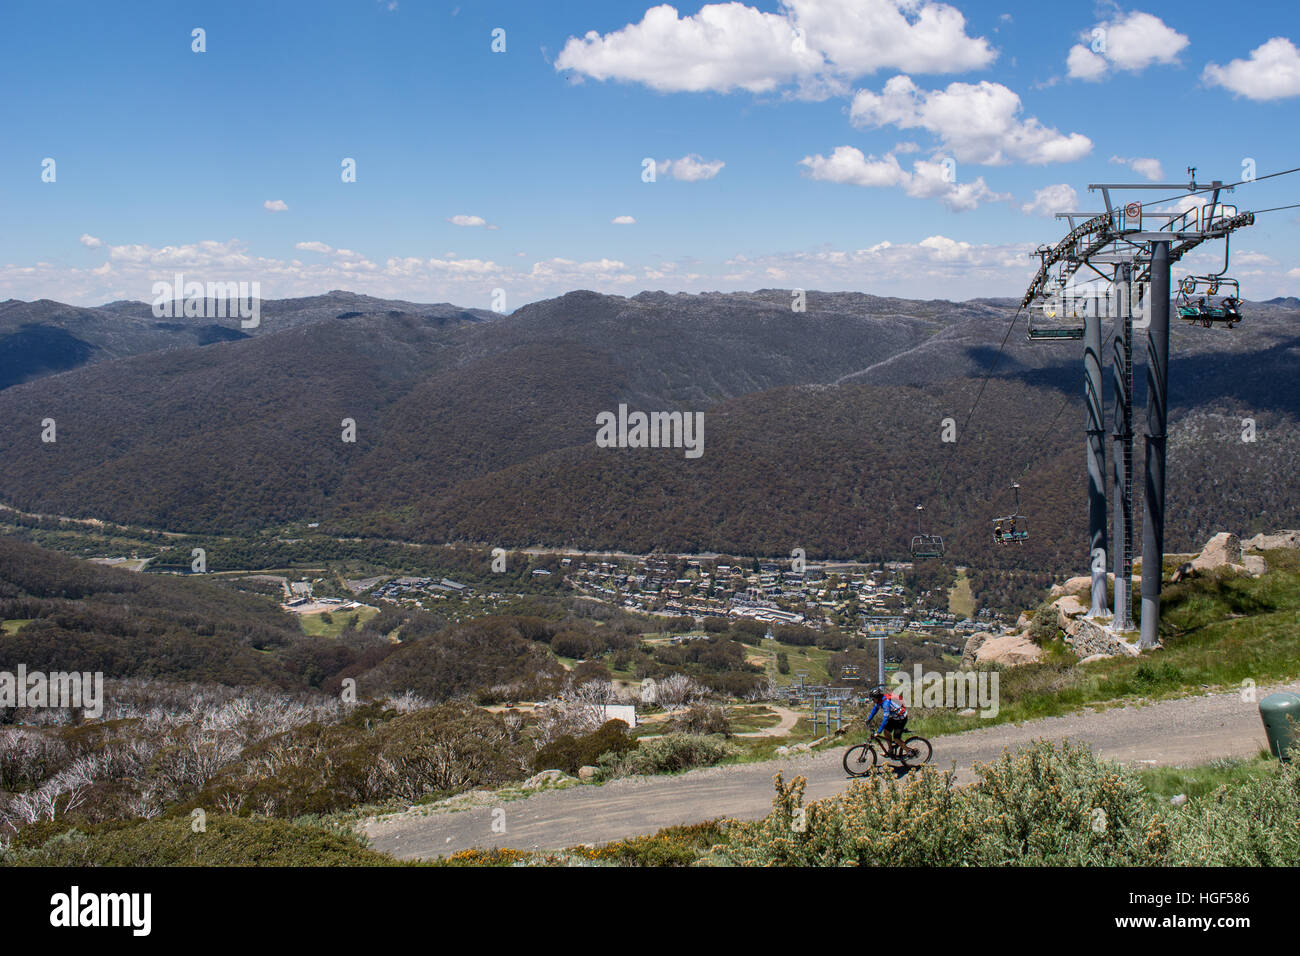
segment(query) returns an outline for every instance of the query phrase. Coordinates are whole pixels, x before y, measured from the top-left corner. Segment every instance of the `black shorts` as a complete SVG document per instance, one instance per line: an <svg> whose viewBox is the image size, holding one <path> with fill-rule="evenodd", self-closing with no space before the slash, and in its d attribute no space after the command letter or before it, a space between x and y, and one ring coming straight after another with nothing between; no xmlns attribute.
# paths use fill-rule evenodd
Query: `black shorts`
<svg viewBox="0 0 1300 956"><path fill-rule="evenodd" d="M894 733L900 736L906 730L907 718L903 718L892 718L884 722L880 730L880 734L890 733Z"/></svg>

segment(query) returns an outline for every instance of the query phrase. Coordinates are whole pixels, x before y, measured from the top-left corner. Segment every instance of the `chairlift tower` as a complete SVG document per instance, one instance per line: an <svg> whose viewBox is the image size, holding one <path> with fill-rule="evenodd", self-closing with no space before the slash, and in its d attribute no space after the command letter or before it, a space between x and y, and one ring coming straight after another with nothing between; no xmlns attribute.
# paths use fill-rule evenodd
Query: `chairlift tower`
<svg viewBox="0 0 1300 956"><path fill-rule="evenodd" d="M1083 340L1087 418L1085 451L1089 480L1089 539L1092 594L1090 616L1105 615L1106 512L1100 307L1084 311L1082 325L1047 322L1070 311L1061 295L1078 273L1085 269L1110 286L1106 310L1114 320L1113 378L1114 398L1111 500L1113 519L1110 538L1115 579L1114 629L1132 630L1132 469L1133 331L1145 329L1148 404L1145 443L1141 648L1150 648L1157 642L1164 551L1167 414L1171 264L1205 241L1228 238L1235 229L1254 224L1254 214L1220 202L1221 193L1233 189L1218 180L1198 185L1193 168L1189 168L1190 183L1090 183L1088 192L1100 192L1104 210L1058 212L1055 217L1067 220L1071 229L1059 243L1036 250L1041 264L1020 305L1028 311L1030 339ZM1209 199L1184 211L1149 209L1155 203L1115 202L1113 195L1131 190L1186 191L1187 196L1209 194ZM1196 313L1208 326L1216 317L1207 309ZM1036 308L1043 317L1035 326Z"/></svg>

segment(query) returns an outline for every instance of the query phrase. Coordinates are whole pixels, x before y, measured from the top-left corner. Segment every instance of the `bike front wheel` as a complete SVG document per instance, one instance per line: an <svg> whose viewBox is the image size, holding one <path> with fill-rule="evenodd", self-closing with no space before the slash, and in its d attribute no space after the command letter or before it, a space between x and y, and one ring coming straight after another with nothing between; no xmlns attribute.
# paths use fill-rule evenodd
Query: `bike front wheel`
<svg viewBox="0 0 1300 956"><path fill-rule="evenodd" d="M929 762L932 755L931 743L923 737L915 736L905 740L902 744L900 750L900 762L909 767L921 766Z"/></svg>
<svg viewBox="0 0 1300 956"><path fill-rule="evenodd" d="M868 744L860 744L847 750L843 759L843 765L847 774L852 777L862 777L868 775L877 767L877 751Z"/></svg>

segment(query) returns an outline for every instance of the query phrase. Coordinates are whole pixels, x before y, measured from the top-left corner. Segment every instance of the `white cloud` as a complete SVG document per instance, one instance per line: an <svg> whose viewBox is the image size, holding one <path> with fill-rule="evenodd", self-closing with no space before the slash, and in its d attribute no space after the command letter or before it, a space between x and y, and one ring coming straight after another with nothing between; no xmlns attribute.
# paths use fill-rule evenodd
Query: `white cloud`
<svg viewBox="0 0 1300 956"><path fill-rule="evenodd" d="M627 225L636 224L636 219L629 215L620 215L611 220L611 224Z"/></svg>
<svg viewBox="0 0 1300 956"><path fill-rule="evenodd" d="M322 242L316 241L303 241L295 244L296 249L304 251L310 251L325 254L331 253L333 250L331 246Z"/></svg>
<svg viewBox="0 0 1300 956"><path fill-rule="evenodd" d="M793 19L809 45L823 52L834 73L849 79L887 69L921 73L956 73L987 67L997 56L984 39L967 36L964 17L957 8L943 3L894 0L786 0Z"/></svg>
<svg viewBox="0 0 1300 956"><path fill-rule="evenodd" d="M798 164L807 167L809 179L868 187L902 187L905 193L914 198L937 198L953 211L970 211L982 202L1009 200L1011 196L993 192L981 177L970 183L954 182L949 166L940 162L916 160L910 172L903 169L891 153L881 158L868 157L855 147L839 146L834 149L830 157L819 155L805 157Z"/></svg>
<svg viewBox="0 0 1300 956"><path fill-rule="evenodd" d="M603 35L591 30L581 38L570 37L555 62L556 70L570 70L593 79L635 82L664 92L701 91L765 93L796 82L805 94L823 96L841 87L844 81L887 68L926 73L960 72L987 66L997 56L984 39L966 35L964 17L956 8L933 0L784 0L778 13L767 13L737 1L704 5L696 14L683 17L668 3L647 9L641 21Z"/></svg>
<svg viewBox="0 0 1300 956"><path fill-rule="evenodd" d="M1067 73L1072 78L1094 81L1102 79L1110 69L1132 72L1139 72L1154 63L1169 64L1177 63L1178 54L1189 45L1188 38L1167 25L1159 17L1140 11L1133 11L1109 21L1103 21L1081 36L1086 43L1072 46L1067 56Z"/></svg>
<svg viewBox="0 0 1300 956"><path fill-rule="evenodd" d="M808 168L808 176L816 180L870 187L901 186L909 180L909 174L901 168L896 158L888 154L883 159L867 158L859 149L849 146L837 146L829 157L818 155L805 157L798 163Z"/></svg>
<svg viewBox="0 0 1300 956"><path fill-rule="evenodd" d="M656 162L656 177L660 176L669 177L688 182L696 182L714 178L725 167L725 162L721 160L704 161L698 154L689 154L677 160L666 159Z"/></svg>
<svg viewBox="0 0 1300 956"><path fill-rule="evenodd" d="M895 241L878 232L859 249L821 248L742 255L718 261L652 259L646 265L611 259L517 258L509 265L447 253L439 257L395 256L377 263L352 250L333 249L324 257L308 256L306 261L258 256L239 240L209 240L159 247L137 244L112 245L102 266L81 269L43 261L0 264L0 299L53 297L75 304L98 304L118 299L151 300L153 282L181 272L192 281L259 281L264 298L317 295L333 289L425 302L448 301L471 307L490 308L494 289L507 289L511 307L581 288L627 295L650 287L682 292L751 290L779 282L808 289L868 291L876 294L956 298L1020 294L1031 273L1029 243L987 244L958 236L931 235L915 242ZM1265 257L1243 253L1242 264L1260 272L1250 282L1251 298L1295 294L1300 268L1288 279L1285 270L1295 268L1294 256L1279 257L1285 264L1270 266ZM1208 251L1206 257L1203 271L1219 268Z"/></svg>
<svg viewBox="0 0 1300 956"><path fill-rule="evenodd" d="M819 54L798 44L794 27L786 17L759 11L738 2L705 5L697 14L680 19L677 10L666 4L648 9L641 21L605 35L590 30L583 38L570 37L554 63L557 70L572 70L598 80L611 79L639 83L664 92L746 90L750 92L767 92L798 77L819 72L824 62Z"/></svg>
<svg viewBox="0 0 1300 956"><path fill-rule="evenodd" d="M1288 38L1278 36L1271 39L1251 52L1249 59L1234 59L1224 67L1211 62L1202 72L1202 81L1210 85L1222 86L1237 95L1259 101L1300 96L1300 51Z"/></svg>
<svg viewBox="0 0 1300 956"><path fill-rule="evenodd" d="M1162 163L1158 159L1138 157L1127 158L1112 154L1109 163L1126 166L1143 176L1151 182L1157 182L1164 178Z"/></svg>
<svg viewBox="0 0 1300 956"><path fill-rule="evenodd" d="M1074 211L1078 206L1078 196L1076 190L1068 184L1054 184L1036 190L1032 201L1023 205L1021 210L1027 214L1051 217L1057 212Z"/></svg>
<svg viewBox="0 0 1300 956"><path fill-rule="evenodd" d="M1072 46L1067 56L1067 75L1073 78L1094 81L1102 79L1105 75L1107 70L1107 62L1105 58L1084 46L1076 44Z"/></svg>
<svg viewBox="0 0 1300 956"><path fill-rule="evenodd" d="M273 212L280 212L287 211L289 208L285 202L277 199L278 200L268 200L264 202L264 208Z"/></svg>
<svg viewBox="0 0 1300 956"><path fill-rule="evenodd" d="M914 297L921 295L965 298L977 295L1018 295L1032 272L1027 266L1030 244L978 244L942 235L933 235L912 243L882 240L859 250L824 249L750 257L736 257L725 263L731 270L726 278L738 288L751 288L777 277L793 286L810 289L847 289Z"/></svg>
<svg viewBox="0 0 1300 956"><path fill-rule="evenodd" d="M98 248L103 244L101 239L87 234L81 234L79 241L80 243L90 248Z"/></svg>
<svg viewBox="0 0 1300 956"><path fill-rule="evenodd" d="M479 216L473 215L458 214L447 218L446 221L454 225L461 227L483 227L488 225L485 219Z"/></svg>
<svg viewBox="0 0 1300 956"><path fill-rule="evenodd" d="M975 84L953 82L944 90L921 91L907 75L891 77L879 94L864 89L854 97L850 112L851 122L860 127L924 128L939 138L943 149L959 161L998 165L1017 160L1033 164L1073 161L1091 152L1092 141L1080 133L1063 134L1032 117L1020 120L1021 101L1018 95L1004 85L985 81Z"/></svg>

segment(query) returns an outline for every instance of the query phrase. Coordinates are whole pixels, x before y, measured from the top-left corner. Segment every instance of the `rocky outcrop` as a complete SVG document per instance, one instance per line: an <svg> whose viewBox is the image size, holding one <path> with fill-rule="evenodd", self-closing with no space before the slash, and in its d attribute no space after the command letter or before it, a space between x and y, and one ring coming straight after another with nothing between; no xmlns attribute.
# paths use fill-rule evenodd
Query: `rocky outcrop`
<svg viewBox="0 0 1300 956"><path fill-rule="evenodd" d="M986 632L979 632L971 635L967 640L963 649L963 655L961 665L962 669L968 670L975 667L975 655L985 642L996 636Z"/></svg>
<svg viewBox="0 0 1300 956"><path fill-rule="evenodd" d="M1241 563L1242 555L1241 543L1238 536L1229 532L1221 532L1212 537L1200 554L1190 562L1194 571L1201 571L1224 567L1239 568L1244 571L1244 567Z"/></svg>
<svg viewBox="0 0 1300 956"><path fill-rule="evenodd" d="M1270 534L1258 534L1242 543L1243 549L1252 550L1300 549L1300 530L1283 530Z"/></svg>
<svg viewBox="0 0 1300 956"><path fill-rule="evenodd" d="M1220 532L1212 537L1200 554L1180 566L1171 578L1174 583L1199 573L1224 569L1230 572L1258 577L1267 570L1267 562L1260 555L1243 555L1243 546L1238 536L1228 532ZM1276 536L1267 536L1286 542L1288 535L1300 535L1300 532L1283 532ZM1266 540L1266 536L1258 535L1251 542ZM1289 546L1282 542L1283 547Z"/></svg>
<svg viewBox="0 0 1300 956"><path fill-rule="evenodd" d="M1136 643L1131 643L1122 636L1105 626L1081 617L1073 620L1065 635L1065 639L1078 657L1084 660L1115 656L1138 656L1140 652Z"/></svg>
<svg viewBox="0 0 1300 956"><path fill-rule="evenodd" d="M1051 606L1055 609L1057 617L1057 627L1063 631L1067 630L1076 617L1087 613L1090 608L1078 597L1068 594L1053 601Z"/></svg>
<svg viewBox="0 0 1300 956"><path fill-rule="evenodd" d="M543 789L560 786L574 781L573 777L558 769L545 769L528 778L519 786L523 789Z"/></svg>
<svg viewBox="0 0 1300 956"><path fill-rule="evenodd" d="M978 647L973 656L975 665L991 665L1012 666L1036 662L1042 657L1042 649L1023 634L1009 634L998 636L991 636Z"/></svg>
<svg viewBox="0 0 1300 956"><path fill-rule="evenodd" d="M1084 575L1070 578L1063 584L1053 585L1049 593L1049 598L1055 598L1070 594L1089 596L1091 591L1091 575ZM1109 572L1106 576L1108 582L1113 584L1114 578L1113 572Z"/></svg>

